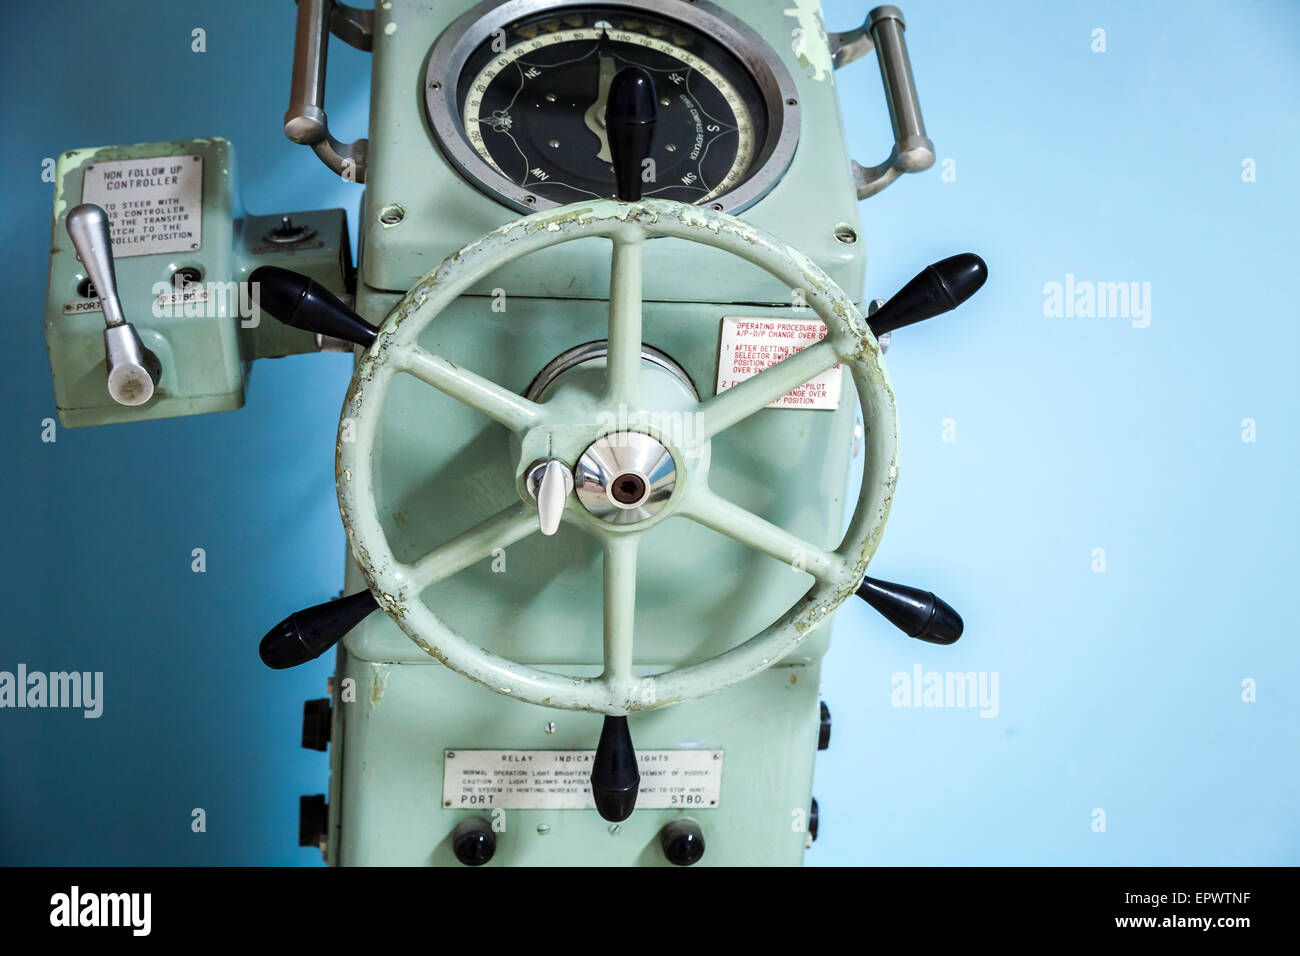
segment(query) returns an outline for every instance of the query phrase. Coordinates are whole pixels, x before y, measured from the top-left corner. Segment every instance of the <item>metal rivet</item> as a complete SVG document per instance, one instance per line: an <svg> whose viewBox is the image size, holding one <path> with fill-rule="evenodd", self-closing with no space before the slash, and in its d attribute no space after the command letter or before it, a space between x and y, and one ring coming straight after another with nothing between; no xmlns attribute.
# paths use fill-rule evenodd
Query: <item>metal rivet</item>
<svg viewBox="0 0 1300 956"><path fill-rule="evenodd" d="M545 726L545 733L549 734L553 734L556 730L556 726L555 722L548 722Z"/></svg>
<svg viewBox="0 0 1300 956"><path fill-rule="evenodd" d="M379 221L386 226L392 226L400 223L404 218L405 212L402 206L394 203L386 206L381 209L379 213Z"/></svg>
<svg viewBox="0 0 1300 956"><path fill-rule="evenodd" d="M540 835L548 835L551 829L550 824L542 823L537 825L537 833Z"/></svg>

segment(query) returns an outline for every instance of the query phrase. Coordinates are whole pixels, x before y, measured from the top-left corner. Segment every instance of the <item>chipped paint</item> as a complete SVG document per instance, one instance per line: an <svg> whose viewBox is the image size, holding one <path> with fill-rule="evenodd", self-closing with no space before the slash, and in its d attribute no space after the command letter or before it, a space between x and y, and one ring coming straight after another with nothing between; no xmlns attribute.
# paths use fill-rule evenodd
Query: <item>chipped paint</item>
<svg viewBox="0 0 1300 956"><path fill-rule="evenodd" d="M368 697L368 705L370 710L377 708L384 695L390 672L390 667L386 664L370 664L371 676L371 688Z"/></svg>
<svg viewBox="0 0 1300 956"><path fill-rule="evenodd" d="M821 82L833 75L834 66L819 0L793 0L795 6L783 10L784 15L795 20L797 25L792 32L791 50L800 64L811 71L811 79Z"/></svg>
<svg viewBox="0 0 1300 956"><path fill-rule="evenodd" d="M229 143L222 136L192 139L75 149L62 152L59 157L56 176L59 183L54 205L54 217L56 221L64 215L70 204L67 197L70 193L68 179L81 171L86 164L129 159L144 159L183 155L194 152L196 148ZM72 204L81 202L79 196Z"/></svg>

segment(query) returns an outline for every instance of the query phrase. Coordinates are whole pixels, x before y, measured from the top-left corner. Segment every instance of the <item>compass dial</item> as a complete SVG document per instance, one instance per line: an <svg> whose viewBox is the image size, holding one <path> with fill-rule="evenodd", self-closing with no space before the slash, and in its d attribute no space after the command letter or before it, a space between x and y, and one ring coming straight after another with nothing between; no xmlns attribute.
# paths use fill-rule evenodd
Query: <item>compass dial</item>
<svg viewBox="0 0 1300 956"><path fill-rule="evenodd" d="M779 132L787 129L785 163L793 151L789 114L796 101L785 97L775 76L789 79L781 66L766 64L766 83L754 75L755 51L742 48L730 24L719 20L714 30L701 3L672 18L658 12L666 4L609 3L599 4L560 4L504 22L480 19L457 47L468 51L444 66L455 78L454 91L429 96L431 116L440 135L451 125L465 145L448 151L454 156L468 148L463 170L508 199L537 208L614 195L615 181L604 120L610 82L621 69L637 66L649 72L655 84L659 110L643 196L732 208L721 200L752 181L774 151ZM436 76L439 40L429 66L430 89L443 87ZM438 123L437 109L443 109L455 123Z"/></svg>

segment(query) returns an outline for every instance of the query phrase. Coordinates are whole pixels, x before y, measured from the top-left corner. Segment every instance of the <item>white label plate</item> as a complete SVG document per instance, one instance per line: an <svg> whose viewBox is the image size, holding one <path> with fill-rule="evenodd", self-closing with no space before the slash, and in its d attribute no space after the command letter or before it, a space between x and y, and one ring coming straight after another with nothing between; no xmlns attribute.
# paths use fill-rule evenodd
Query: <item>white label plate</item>
<svg viewBox="0 0 1300 956"><path fill-rule="evenodd" d="M186 306L208 302L209 296L207 288L197 284L182 291L175 291L162 294L155 298L155 308L161 312L174 311L180 312Z"/></svg>
<svg viewBox="0 0 1300 956"><path fill-rule="evenodd" d="M444 752L443 807L448 808L561 809L594 809L589 781L594 751L539 750L448 750ZM723 750L651 750L637 752L641 778L636 807L647 809L682 808L714 808L718 806L723 764Z"/></svg>
<svg viewBox="0 0 1300 956"><path fill-rule="evenodd" d="M66 315L102 312L102 304L98 298L92 299L83 299L70 301L63 303L63 313Z"/></svg>
<svg viewBox="0 0 1300 956"><path fill-rule="evenodd" d="M109 215L114 257L119 258L165 253L198 251L202 242L202 194L203 158L197 154L93 163L85 168L82 201L102 206Z"/></svg>
<svg viewBox="0 0 1300 956"><path fill-rule="evenodd" d="M826 336L826 326L818 319L724 317L723 321L717 387L719 393L755 375L792 354L818 342ZM801 409L838 409L841 394L843 369L839 364L770 404L768 408Z"/></svg>

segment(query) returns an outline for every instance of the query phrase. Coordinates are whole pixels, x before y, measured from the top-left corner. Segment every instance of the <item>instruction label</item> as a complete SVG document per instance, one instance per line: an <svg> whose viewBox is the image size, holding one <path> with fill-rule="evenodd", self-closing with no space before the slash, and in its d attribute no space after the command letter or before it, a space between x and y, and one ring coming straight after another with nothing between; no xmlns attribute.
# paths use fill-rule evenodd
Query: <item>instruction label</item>
<svg viewBox="0 0 1300 956"><path fill-rule="evenodd" d="M96 204L105 209L109 217L114 257L121 258L163 253L199 251L202 241L202 198L203 158L197 154L99 162L85 166L82 202Z"/></svg>
<svg viewBox="0 0 1300 956"><path fill-rule="evenodd" d="M824 322L814 319L723 317L717 387L719 393L750 378L787 357L824 339L827 331ZM840 400L843 370L838 364L769 405L768 408L802 409L838 409Z"/></svg>
<svg viewBox="0 0 1300 956"><path fill-rule="evenodd" d="M530 750L448 750L444 752L443 808L594 809L590 780L594 751ZM679 808L716 808L719 802L723 760L723 750L653 750L637 752L640 776L637 807L652 809Z"/></svg>

